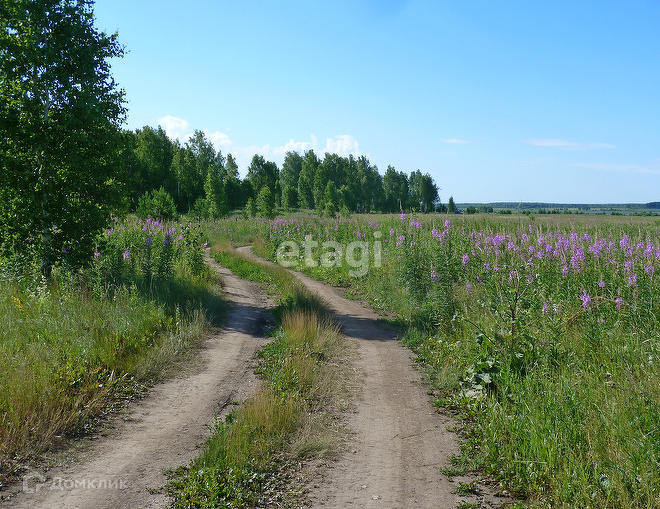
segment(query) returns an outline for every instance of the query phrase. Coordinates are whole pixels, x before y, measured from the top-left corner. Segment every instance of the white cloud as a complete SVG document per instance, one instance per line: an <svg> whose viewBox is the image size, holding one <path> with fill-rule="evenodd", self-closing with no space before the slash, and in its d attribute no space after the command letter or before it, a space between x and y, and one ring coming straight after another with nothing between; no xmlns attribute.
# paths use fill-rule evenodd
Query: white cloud
<svg viewBox="0 0 660 509"><path fill-rule="evenodd" d="M211 133L207 130L203 130L206 136L213 144L216 150L225 150L232 145L232 142L228 135L222 132L218 131Z"/></svg>
<svg viewBox="0 0 660 509"><path fill-rule="evenodd" d="M611 148L615 148L614 145L603 143L587 143L577 142L560 139L531 139L526 141L526 143L533 146L544 147L550 147L572 149L582 149Z"/></svg>
<svg viewBox="0 0 660 509"><path fill-rule="evenodd" d="M311 133L310 137L311 141L308 142L296 141L292 138L284 145L273 148L273 153L280 156L284 156L287 152L291 151L300 153L301 155L305 152L309 150L315 150L317 147L317 139L315 135Z"/></svg>
<svg viewBox="0 0 660 509"><path fill-rule="evenodd" d="M358 157L360 154L358 141L349 135L339 135L332 138L328 138L326 141L326 146L322 151L322 153L335 153L341 156L347 156L351 154Z"/></svg>
<svg viewBox="0 0 660 509"><path fill-rule="evenodd" d="M168 136L173 139L177 139L184 144L192 134L189 123L184 119L179 118L167 115L159 120L159 124L165 131Z"/></svg>
<svg viewBox="0 0 660 509"><path fill-rule="evenodd" d="M444 143L453 144L469 144L473 143L470 141L454 138L450 138L452 139L446 139L440 140Z"/></svg>
<svg viewBox="0 0 660 509"><path fill-rule="evenodd" d="M189 122L184 119L167 115L159 120L159 124L170 138L179 140L183 144L187 143L193 134ZM225 152L228 147L232 145L232 142L228 135L219 131L211 132L205 129L203 132L208 140L213 144L216 150Z"/></svg>
<svg viewBox="0 0 660 509"><path fill-rule="evenodd" d="M660 167L650 167L634 164L614 164L592 163L578 163L570 165L579 168L590 169L600 171L627 173L659 174L660 174Z"/></svg>

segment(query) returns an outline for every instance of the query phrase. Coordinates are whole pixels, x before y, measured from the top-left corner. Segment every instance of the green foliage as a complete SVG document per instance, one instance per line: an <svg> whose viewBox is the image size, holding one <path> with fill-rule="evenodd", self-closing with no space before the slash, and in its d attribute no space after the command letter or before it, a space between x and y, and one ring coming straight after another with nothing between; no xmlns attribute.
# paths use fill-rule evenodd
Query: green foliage
<svg viewBox="0 0 660 509"><path fill-rule="evenodd" d="M160 189L147 192L139 199L136 211L136 215L142 219L150 218L167 221L177 218L176 207L174 200L168 192L162 186Z"/></svg>
<svg viewBox="0 0 660 509"><path fill-rule="evenodd" d="M93 263L83 271L74 271L64 266L54 268L51 280L45 280L38 267L13 263L0 265L0 314L3 324L0 337L0 481L17 462L21 464L50 446L56 437L81 430L116 397L127 397L144 382L161 376L183 352L203 334L208 322L222 314L222 303L214 281L204 270L200 231L187 225L162 225L150 219L146 222L116 223L99 240Z"/></svg>
<svg viewBox="0 0 660 509"><path fill-rule="evenodd" d="M118 89L110 74L109 59L122 56L123 50L116 38L95 29L91 1L57 0L3 2L0 12L0 110L0 228L3 232L2 252L5 256L32 253L41 259L44 273L48 278L53 264L67 257L69 263L80 267L93 252L93 240L112 211L121 207L124 176L117 171L125 140L119 128L125 114L123 92Z"/></svg>
<svg viewBox="0 0 660 509"><path fill-rule="evenodd" d="M269 219L273 217L275 213L275 198L270 188L264 186L259 193L257 197L256 204L257 214L261 217Z"/></svg>

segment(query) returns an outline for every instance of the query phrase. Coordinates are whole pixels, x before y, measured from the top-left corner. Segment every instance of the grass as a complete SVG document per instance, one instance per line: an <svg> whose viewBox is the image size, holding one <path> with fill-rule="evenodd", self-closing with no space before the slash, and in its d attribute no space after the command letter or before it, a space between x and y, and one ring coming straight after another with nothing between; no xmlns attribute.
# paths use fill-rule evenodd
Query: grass
<svg viewBox="0 0 660 509"><path fill-rule="evenodd" d="M25 265L20 273L15 266L3 265L0 283L0 484L19 473L19 469L40 457L41 453L68 436L74 436L89 430L96 418L118 402L142 393L144 387L166 376L206 334L211 323L221 319L224 309L218 280L204 269L192 271L186 260L189 250L202 248L191 245L181 249L181 256L171 256L169 275L145 284L141 278L130 280L128 263L119 266L121 273L105 269L102 273L94 266L76 274L63 267L56 268L52 281L44 281ZM132 249L134 273L144 273L135 262L140 253Z"/></svg>
<svg viewBox="0 0 660 509"><path fill-rule="evenodd" d="M219 423L200 456L187 468L180 470L168 486L168 492L174 497L176 509L208 507L253 507L271 504L282 508L299 496L290 474L295 463L311 457L322 457L334 454L344 433L336 418L337 411L346 407L350 398L350 376L345 365L351 351L320 299L307 293L291 274L278 267L261 265L238 255L226 246L214 246L216 260L246 278L266 284L279 296L279 303L274 313L278 327L271 342L258 354L259 364L258 371L264 380L258 392Z"/></svg>
<svg viewBox="0 0 660 509"><path fill-rule="evenodd" d="M658 343L660 324L658 247L660 243L657 218L576 215L520 216L369 216L336 220L305 217L269 223L262 228L263 250L273 260L278 246L286 240L302 243L305 236L336 241L344 246L358 238L371 240L373 231L382 232L383 267L359 278L348 277L346 264L330 268L302 268L313 277L351 287L353 293L367 298L376 307L395 314L409 329L402 340L416 352L437 395L436 405L457 412L465 424L461 456L456 459L456 468L486 472L531 507L602 507L643 508L660 506L660 434L660 369ZM547 244L558 253L548 257ZM528 253L544 252L533 260Z"/></svg>

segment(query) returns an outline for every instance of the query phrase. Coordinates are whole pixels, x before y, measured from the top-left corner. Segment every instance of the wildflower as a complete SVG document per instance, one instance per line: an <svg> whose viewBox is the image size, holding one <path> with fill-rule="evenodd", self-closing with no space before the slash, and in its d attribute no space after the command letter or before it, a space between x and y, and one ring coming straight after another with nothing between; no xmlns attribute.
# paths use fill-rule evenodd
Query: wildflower
<svg viewBox="0 0 660 509"><path fill-rule="evenodd" d="M546 303L544 303L542 307L542 310L543 314L548 314L549 312L548 307Z"/></svg>
<svg viewBox="0 0 660 509"><path fill-rule="evenodd" d="M469 259L470 259L468 254L463 254L462 259L462 265L465 266L469 263Z"/></svg>
<svg viewBox="0 0 660 509"><path fill-rule="evenodd" d="M393 228L391 228L389 234L391 236L393 236L395 232Z"/></svg>
<svg viewBox="0 0 660 509"><path fill-rule="evenodd" d="M599 281L598 284L599 288L604 288L606 285L607 284L603 281Z"/></svg>
<svg viewBox="0 0 660 509"><path fill-rule="evenodd" d="M646 267L645 268L646 273L650 276L652 276L654 272L654 267L651 265L650 265Z"/></svg>
<svg viewBox="0 0 660 509"><path fill-rule="evenodd" d="M401 213L400 218L401 221L405 221L406 215L405 213Z"/></svg>
<svg viewBox="0 0 660 509"><path fill-rule="evenodd" d="M100 253L96 251L94 253L94 258L98 258L100 255Z"/></svg>
<svg viewBox="0 0 660 509"><path fill-rule="evenodd" d="M430 274L430 276L432 280L437 282L439 281L439 277L435 269L431 269Z"/></svg>
<svg viewBox="0 0 660 509"><path fill-rule="evenodd" d="M585 293L580 296L580 297L582 301L583 309L586 310L590 309L592 304L592 301L589 295Z"/></svg>
<svg viewBox="0 0 660 509"><path fill-rule="evenodd" d="M620 296L615 299L615 303L617 311L621 311L620 310L623 304L623 300Z"/></svg>
<svg viewBox="0 0 660 509"><path fill-rule="evenodd" d="M151 237L147 237L146 241L146 245L151 246L153 242Z"/></svg>
<svg viewBox="0 0 660 509"><path fill-rule="evenodd" d="M450 220L446 220L444 223L445 228L447 228L447 230L450 226Z"/></svg>
<svg viewBox="0 0 660 509"><path fill-rule="evenodd" d="M472 284L470 282L466 282L466 291L469 293L471 293L473 288Z"/></svg>
<svg viewBox="0 0 660 509"><path fill-rule="evenodd" d="M629 286L633 286L636 285L637 281L637 274L633 274L628 277Z"/></svg>
<svg viewBox="0 0 660 509"><path fill-rule="evenodd" d="M124 251L123 255L123 259L126 260L130 258L130 255L128 251Z"/></svg>

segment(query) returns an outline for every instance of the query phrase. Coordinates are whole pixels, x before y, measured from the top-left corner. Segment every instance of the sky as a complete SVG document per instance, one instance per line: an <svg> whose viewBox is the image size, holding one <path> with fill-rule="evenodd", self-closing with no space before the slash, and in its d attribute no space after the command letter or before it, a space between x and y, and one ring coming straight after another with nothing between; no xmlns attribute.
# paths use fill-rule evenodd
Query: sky
<svg viewBox="0 0 660 509"><path fill-rule="evenodd" d="M109 33L117 32L127 54L112 61L112 75L127 95L127 129L162 126L170 137L185 142L195 130L204 131L220 152L233 154L244 176L254 153L281 165L287 151L313 150L322 158L325 152L367 157L383 175L389 164L398 171L430 173L438 186L441 201L469 202L644 203L660 199L660 1L508 1L334 0L330 1L95 0L96 28Z"/></svg>

